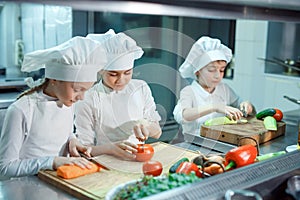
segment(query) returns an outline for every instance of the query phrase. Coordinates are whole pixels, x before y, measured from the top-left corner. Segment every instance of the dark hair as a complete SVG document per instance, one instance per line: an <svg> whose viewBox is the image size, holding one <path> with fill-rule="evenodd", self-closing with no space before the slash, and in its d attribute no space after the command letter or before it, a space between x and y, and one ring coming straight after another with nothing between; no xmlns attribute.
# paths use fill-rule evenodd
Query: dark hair
<svg viewBox="0 0 300 200"><path fill-rule="evenodd" d="M21 93L17 98L17 100L26 95L28 95L34 93L35 91L39 91L44 89L49 83L49 79L47 78L45 78L43 82L39 85L29 89Z"/></svg>

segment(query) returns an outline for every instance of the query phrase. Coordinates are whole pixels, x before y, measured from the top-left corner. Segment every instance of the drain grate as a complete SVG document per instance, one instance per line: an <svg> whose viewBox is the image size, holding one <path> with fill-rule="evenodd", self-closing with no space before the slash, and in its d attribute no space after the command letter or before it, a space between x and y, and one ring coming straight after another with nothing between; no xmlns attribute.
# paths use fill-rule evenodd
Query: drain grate
<svg viewBox="0 0 300 200"><path fill-rule="evenodd" d="M300 168L300 151L294 151L277 157L272 159L257 163L241 168L230 171L223 174L211 177L206 179L201 182L168 191L146 198L145 199L153 200L172 199L176 200L205 199L219 199L223 197L225 193L228 189L245 189L276 177L280 175L285 174L294 170Z"/></svg>

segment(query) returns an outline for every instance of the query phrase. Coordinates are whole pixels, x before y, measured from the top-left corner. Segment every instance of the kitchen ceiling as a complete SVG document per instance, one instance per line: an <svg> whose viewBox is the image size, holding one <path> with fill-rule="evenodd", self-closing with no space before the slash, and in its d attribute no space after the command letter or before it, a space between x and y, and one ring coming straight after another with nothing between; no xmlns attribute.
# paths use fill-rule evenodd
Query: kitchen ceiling
<svg viewBox="0 0 300 200"><path fill-rule="evenodd" d="M76 0L29 0L25 1L20 0L16 2L30 2L51 4L69 6L77 10L111 12L116 12L140 14L167 15L172 16L204 17L208 18L233 19L254 19L259 20L300 22L300 0L284 0L286 1L278 0L133 0L129 1L125 0L112 0L108 1L98 0L88 0L84 1Z"/></svg>

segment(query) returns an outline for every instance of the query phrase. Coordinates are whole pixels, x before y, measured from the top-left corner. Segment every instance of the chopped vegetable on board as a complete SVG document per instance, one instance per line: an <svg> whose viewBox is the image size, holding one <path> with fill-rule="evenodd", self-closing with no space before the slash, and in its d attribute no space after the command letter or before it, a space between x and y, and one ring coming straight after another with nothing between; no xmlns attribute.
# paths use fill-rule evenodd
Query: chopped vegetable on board
<svg viewBox="0 0 300 200"><path fill-rule="evenodd" d="M236 120L232 120L225 116L223 117L218 117L210 119L204 122L204 125L209 126L218 125L233 124L237 124L237 121Z"/></svg>
<svg viewBox="0 0 300 200"><path fill-rule="evenodd" d="M74 178L85 175L93 173L100 171L101 168L95 164L93 163L91 163L91 168L82 168L76 165L64 165L57 168L57 176L59 176L63 178L68 179Z"/></svg>
<svg viewBox="0 0 300 200"><path fill-rule="evenodd" d="M266 116L268 117L265 117L263 121L264 127L268 130L277 131L277 123L275 118L271 116Z"/></svg>

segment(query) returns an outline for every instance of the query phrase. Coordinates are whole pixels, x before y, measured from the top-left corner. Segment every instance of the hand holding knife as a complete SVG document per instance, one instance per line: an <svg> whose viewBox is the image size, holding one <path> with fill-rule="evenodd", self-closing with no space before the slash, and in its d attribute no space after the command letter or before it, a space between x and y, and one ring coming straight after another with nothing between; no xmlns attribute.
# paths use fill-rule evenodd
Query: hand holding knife
<svg viewBox="0 0 300 200"><path fill-rule="evenodd" d="M89 157L83 153L80 152L80 154L79 152L80 156L97 165L102 168L106 170L110 170L110 169L100 163L96 161L94 157Z"/></svg>

